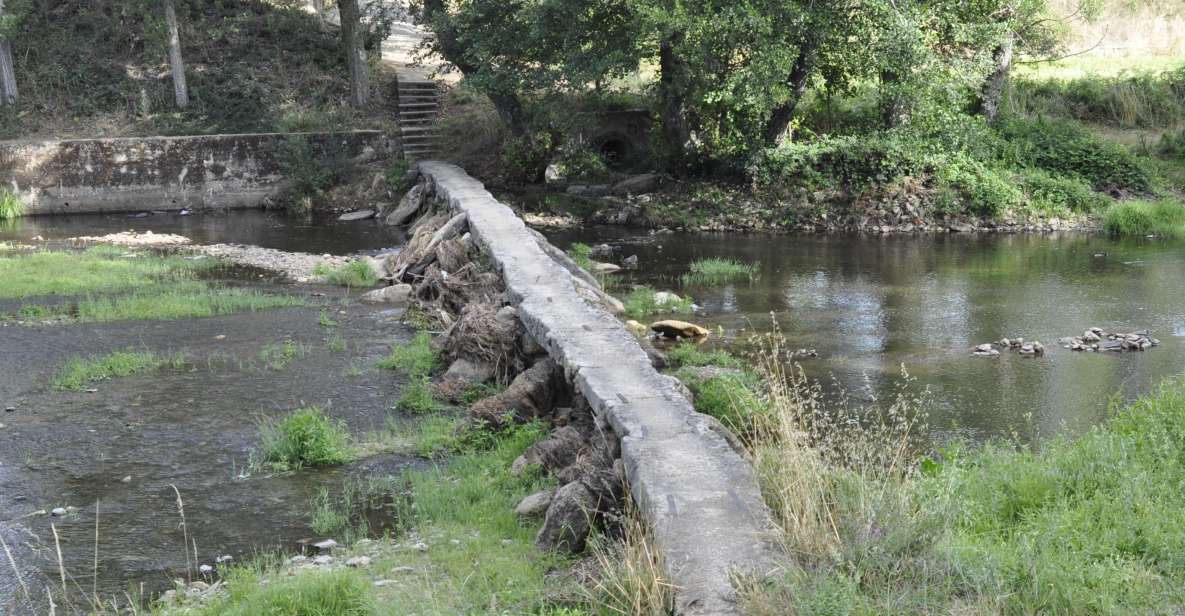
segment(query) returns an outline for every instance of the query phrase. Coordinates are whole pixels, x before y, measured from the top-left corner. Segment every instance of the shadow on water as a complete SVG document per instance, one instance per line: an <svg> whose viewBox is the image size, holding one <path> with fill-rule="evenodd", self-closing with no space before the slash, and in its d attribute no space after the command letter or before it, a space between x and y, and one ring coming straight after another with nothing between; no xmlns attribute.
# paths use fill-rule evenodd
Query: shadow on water
<svg viewBox="0 0 1185 616"><path fill-rule="evenodd" d="M320 405L358 434L382 429L403 380L373 366L393 345L408 341L413 332L389 311L338 301L341 290L288 287L286 292L310 295L310 306L188 320L0 327L0 407L13 409L0 413L0 535L14 552L24 581L43 596L45 584L60 589L53 531L56 527L71 592L89 595L93 586L103 597L124 596L124 591L155 593L186 577L186 535L201 564L213 564L218 556L230 555L240 562L258 552L293 549L298 539L310 537L310 506L322 488L335 491L354 477L396 476L420 461L387 454L341 467L276 474L251 468L260 422L306 405ZM183 366L166 366L147 374L93 383L94 392L56 391L50 385L51 376L72 357L101 355L130 347L186 356ZM19 602L20 587L5 554L0 551L0 597ZM291 342L299 351L290 363L278 368L262 356L265 347ZM379 501L366 522L375 531L394 525L392 504ZM173 485L181 492L185 516L183 530ZM96 502L98 506L98 565L94 566ZM70 509L63 517L45 514L57 507ZM321 317L327 310L336 324L324 327ZM12 607L0 599L0 614ZM312 297L315 290L329 297Z"/></svg>
<svg viewBox="0 0 1185 616"><path fill-rule="evenodd" d="M649 235L645 231L596 228L545 232L557 245L609 243L617 249L610 261L637 254L642 268L625 279L690 295L701 308L694 320L724 331L724 344L737 345L751 333L771 330L771 312L793 347L818 350L819 358L802 360L808 374L858 397L887 397L903 366L935 395L931 423L937 431L956 430L974 439L1017 434L1024 439L1079 432L1103 418L1114 395L1129 398L1145 393L1156 382L1185 371L1185 243L1115 240L1086 234L900 237L813 236L764 236L739 234ZM1163 345L1146 352L1121 355L1073 353L1056 345L1060 337L1079 335L1093 325L1112 331L1149 330ZM679 280L692 260L716 256L761 264L757 280L714 287L684 287ZM974 358L969 350L979 344L1016 336L1042 341L1050 350L1044 358L1030 359L1009 352L996 359Z"/></svg>

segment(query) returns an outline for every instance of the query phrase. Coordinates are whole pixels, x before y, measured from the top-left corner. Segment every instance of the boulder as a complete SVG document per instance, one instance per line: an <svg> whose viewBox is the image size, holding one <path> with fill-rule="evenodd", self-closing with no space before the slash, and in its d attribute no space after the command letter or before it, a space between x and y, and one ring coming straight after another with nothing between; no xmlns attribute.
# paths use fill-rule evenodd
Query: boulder
<svg viewBox="0 0 1185 616"><path fill-rule="evenodd" d="M558 489L547 510L544 523L536 537L536 546L543 551L566 551L572 553L580 553L584 548L591 529L591 523L596 511L597 498L582 482L574 481Z"/></svg>
<svg viewBox="0 0 1185 616"><path fill-rule="evenodd" d="M453 362L445 373L442 378L447 381L461 381L467 383L479 383L484 382L493 377L495 371L494 367L482 361L476 361L465 358L459 358Z"/></svg>
<svg viewBox="0 0 1185 616"><path fill-rule="evenodd" d="M531 517L543 514L547 511L552 500L555 492L554 490L545 490L529 495L521 500L515 509L515 514L525 517Z"/></svg>
<svg viewBox="0 0 1185 616"><path fill-rule="evenodd" d="M358 221L373 218L377 213L373 210L368 209L366 210L359 210L346 213L338 217L338 221L348 222L353 221Z"/></svg>
<svg viewBox="0 0 1185 616"><path fill-rule="evenodd" d="M554 360L546 359L537 363L517 376L505 391L479 401L468 410L473 419L487 423L493 426L499 426L503 424L507 415L512 414L517 421L524 422L546 417L553 410L553 403L558 390L562 388L562 372Z"/></svg>
<svg viewBox="0 0 1185 616"><path fill-rule="evenodd" d="M407 223L419 210L423 204L423 188L420 184L410 190L401 200L399 204L394 211L387 215L385 223L391 226L399 226Z"/></svg>
<svg viewBox="0 0 1185 616"><path fill-rule="evenodd" d="M629 177L613 185L611 192L618 195L636 194L652 192L658 188L661 182L661 175L650 173L646 173Z"/></svg>
<svg viewBox="0 0 1185 616"><path fill-rule="evenodd" d="M654 300L657 305L661 307L677 304L683 301L681 297L674 293L665 291L659 291L654 294Z"/></svg>
<svg viewBox="0 0 1185 616"><path fill-rule="evenodd" d="M700 338L710 335L710 331L704 327L683 321L675 320L663 320L651 324L650 329L669 338Z"/></svg>
<svg viewBox="0 0 1185 616"><path fill-rule="evenodd" d="M369 304L379 304L394 305L404 307L409 305L412 292L412 285L404 284L397 284L391 286L371 291L364 294L359 298L361 302Z"/></svg>
<svg viewBox="0 0 1185 616"><path fill-rule="evenodd" d="M647 326L635 320L627 320L625 323L625 328L636 336L641 337L646 336L650 330Z"/></svg>
<svg viewBox="0 0 1185 616"><path fill-rule="evenodd" d="M619 271L623 268L615 264L602 262L592 262L591 265L592 270L596 273L605 274L614 273Z"/></svg>

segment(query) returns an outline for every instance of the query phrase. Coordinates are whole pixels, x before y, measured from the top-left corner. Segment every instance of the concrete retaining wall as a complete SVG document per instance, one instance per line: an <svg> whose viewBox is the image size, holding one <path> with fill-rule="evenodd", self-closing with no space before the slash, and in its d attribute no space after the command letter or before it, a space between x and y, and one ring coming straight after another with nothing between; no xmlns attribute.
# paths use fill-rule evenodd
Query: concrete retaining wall
<svg viewBox="0 0 1185 616"><path fill-rule="evenodd" d="M49 214L182 209L197 207L239 208L255 206L284 187L282 152L298 147L323 160L372 157L390 150L387 138L379 130L334 133L256 134L38 141L0 141L0 184L22 196L29 214ZM292 140L300 140L300 146L288 145Z"/></svg>
<svg viewBox="0 0 1185 616"><path fill-rule="evenodd" d="M658 373L637 341L618 319L579 296L569 273L544 252L520 218L457 166L435 162L421 162L418 166L421 179L431 184L434 196L456 212L467 214L469 230L493 260L527 330L564 369L568 379L590 404L601 420L609 423L621 438L622 457L632 494L641 512L651 524L675 589L678 615L738 614L731 579L733 573L767 574L775 561L769 512L763 501L753 469L719 431L719 423L696 412L672 379Z"/></svg>

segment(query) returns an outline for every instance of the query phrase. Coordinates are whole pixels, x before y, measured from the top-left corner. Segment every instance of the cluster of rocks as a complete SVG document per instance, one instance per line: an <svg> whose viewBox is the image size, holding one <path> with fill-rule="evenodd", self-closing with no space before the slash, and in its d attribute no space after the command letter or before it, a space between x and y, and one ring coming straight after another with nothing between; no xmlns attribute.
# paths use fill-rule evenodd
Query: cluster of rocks
<svg viewBox="0 0 1185 616"><path fill-rule="evenodd" d="M1021 356L1034 357L1043 356L1045 353L1045 347L1041 342L1037 341L1028 342L1022 337L1004 338L995 343L987 343L976 346L973 350L974 355L982 357L998 357L1001 353L1000 349L1017 351Z"/></svg>
<svg viewBox="0 0 1185 616"><path fill-rule="evenodd" d="M1090 327L1082 336L1061 338L1060 342L1063 347L1073 351L1086 352L1119 352L1144 351L1160 345L1160 340L1150 337L1148 331L1128 333L1108 333L1098 327Z"/></svg>
<svg viewBox="0 0 1185 616"><path fill-rule="evenodd" d="M406 297L409 306L433 319L444 333L435 340L448 368L432 378L435 395L456 403L476 384L491 382L509 383L505 390L469 405L464 430L497 429L508 424L538 421L551 426L551 432L514 462L510 472L517 474L538 466L557 479L559 488L530 496L515 508L521 515L543 517L535 542L543 550L581 551L593 527L619 519L625 481L618 437L610 426L598 420L587 402L569 385L561 368L524 327L499 275L490 269L479 245L470 235L465 214L452 214L447 204L436 199L431 184L421 183L411 190L387 219L409 223L409 240L404 250L383 260L380 272L397 291L380 290ZM538 245L568 272L582 298L618 315L624 307L601 289L595 278L536 233Z"/></svg>

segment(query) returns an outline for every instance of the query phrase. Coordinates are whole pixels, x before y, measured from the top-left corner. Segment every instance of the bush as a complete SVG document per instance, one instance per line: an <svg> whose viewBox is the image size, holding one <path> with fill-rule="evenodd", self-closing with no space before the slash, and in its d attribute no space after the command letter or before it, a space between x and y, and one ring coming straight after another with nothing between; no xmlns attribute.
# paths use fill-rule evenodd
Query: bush
<svg viewBox="0 0 1185 616"><path fill-rule="evenodd" d="M25 211L25 205L18 196L7 190L0 190L0 221L11 220L21 217Z"/></svg>
<svg viewBox="0 0 1185 616"><path fill-rule="evenodd" d="M327 283L347 287L367 287L374 286L379 280L379 276L367 262L362 260L355 260L340 266L329 266L323 263L318 263L315 267L313 273Z"/></svg>
<svg viewBox="0 0 1185 616"><path fill-rule="evenodd" d="M1116 203L1109 208L1105 215L1105 227L1108 233L1117 236L1156 236L1162 238L1178 238L1185 237L1185 204L1168 199L1153 202L1147 201L1133 201Z"/></svg>
<svg viewBox="0 0 1185 616"><path fill-rule="evenodd" d="M346 463L350 459L349 436L344 423L326 416L321 408L314 406L296 410L278 421L270 421L260 427L261 446L265 463L278 470L298 470L304 467Z"/></svg>
<svg viewBox="0 0 1185 616"><path fill-rule="evenodd" d="M1038 169L1023 170L1020 179L1031 208L1043 212L1060 215L1071 213L1089 213L1100 211L1109 204L1110 199L1102 194L1095 192L1085 180L1077 177L1057 177Z"/></svg>
<svg viewBox="0 0 1185 616"><path fill-rule="evenodd" d="M890 183L906 175L918 174L925 166L916 151L906 146L895 132L869 135L831 137L808 143L791 143L780 148L767 150L760 156L754 170L757 183L766 187L785 186L800 186L810 190L826 188L839 188L859 192L877 185Z"/></svg>
<svg viewBox="0 0 1185 616"><path fill-rule="evenodd" d="M1105 141L1081 127L1064 122L1037 120L1012 119L1001 124L1001 133L1009 142L1004 157L1005 161L1021 167L1033 166L1054 174L1081 178L1090 184L1096 191L1147 194L1153 189L1153 176L1141 160L1122 146Z"/></svg>
<svg viewBox="0 0 1185 616"><path fill-rule="evenodd" d="M936 183L940 197L940 208L951 213L969 212L980 216L996 216L1022 204L1023 194L1007 172L966 157L958 156L935 168Z"/></svg>

